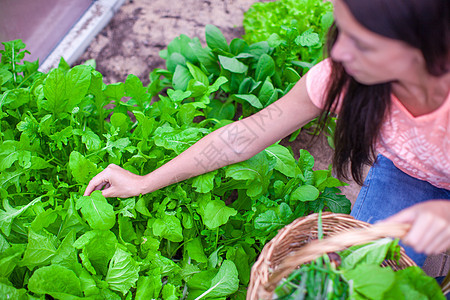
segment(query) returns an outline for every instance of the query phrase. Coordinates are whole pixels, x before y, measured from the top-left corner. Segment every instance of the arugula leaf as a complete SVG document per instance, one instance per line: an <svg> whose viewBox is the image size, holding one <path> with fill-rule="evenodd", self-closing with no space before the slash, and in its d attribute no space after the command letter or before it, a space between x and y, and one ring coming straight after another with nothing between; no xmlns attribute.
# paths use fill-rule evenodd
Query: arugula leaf
<svg viewBox="0 0 450 300"><path fill-rule="evenodd" d="M353 269L343 272L343 276L349 281L352 280L354 289L357 293L362 295L370 299L383 299L384 295L390 288L393 285L395 277L395 273L392 269L388 268L384 268L378 265L370 264L362 264Z"/></svg>
<svg viewBox="0 0 450 300"><path fill-rule="evenodd" d="M218 272L211 282L211 285L206 291L195 299L198 300L205 298L215 298L227 296L232 294L238 290L239 281L238 276L238 272L234 263L229 260L225 260L222 264Z"/></svg>
<svg viewBox="0 0 450 300"><path fill-rule="evenodd" d="M73 176L78 183L85 184L89 183L90 179L98 173L99 171L94 163L87 159L80 153L76 151L72 151L69 158L69 167Z"/></svg>
<svg viewBox="0 0 450 300"><path fill-rule="evenodd" d="M25 247L22 243L17 245L13 245L10 247L6 249L2 249L0 253L0 277L7 278L10 276L14 269L18 264L25 249Z"/></svg>
<svg viewBox="0 0 450 300"><path fill-rule="evenodd" d="M130 253L125 251L118 247L115 252L110 262L108 271L105 279L111 289L121 292L125 295L131 287L135 287L135 285L139 277L139 266L137 262L132 258Z"/></svg>
<svg viewBox="0 0 450 300"><path fill-rule="evenodd" d="M186 250L189 256L190 257L195 260L201 263L205 263L207 262L207 258L204 252L202 244L200 238L195 238L190 241L186 243Z"/></svg>
<svg viewBox="0 0 450 300"><path fill-rule="evenodd" d="M423 270L419 267L409 267L395 272L395 283L391 287L384 295L384 299L427 299L446 300L437 282L434 278L427 276Z"/></svg>
<svg viewBox="0 0 450 300"><path fill-rule="evenodd" d="M225 56L219 55L218 57L221 65L224 69L229 71L233 73L237 73L239 74L247 72L248 68L248 67L237 59L235 58L230 58Z"/></svg>
<svg viewBox="0 0 450 300"><path fill-rule="evenodd" d="M162 286L160 278L148 276L140 276L137 282L136 298L137 300L156 299L158 296Z"/></svg>
<svg viewBox="0 0 450 300"><path fill-rule="evenodd" d="M289 177L294 177L296 170L295 160L294 158L287 148L280 145L272 145L265 149L265 152L276 160L276 165L275 163L274 169L279 171L283 174Z"/></svg>
<svg viewBox="0 0 450 300"><path fill-rule="evenodd" d="M42 266L48 264L54 256L56 252L57 241L57 237L43 230L36 232L29 228L28 239L28 243L23 258L20 262L20 265L26 266L31 270L37 266Z"/></svg>
<svg viewBox="0 0 450 300"><path fill-rule="evenodd" d="M23 206L18 209L12 207L9 203L8 199L4 199L3 202L3 208L6 210L0 210L0 227L3 233L7 236L9 236L11 229L12 224L15 218L19 217L22 214L29 208L37 203L41 201L42 197L37 197L29 203L28 204Z"/></svg>
<svg viewBox="0 0 450 300"><path fill-rule="evenodd" d="M366 244L362 247L355 248L350 248L342 253L343 258L340 266L344 269L352 269L361 264L367 264L380 265L384 260L386 256L392 245L396 246L398 244L390 238L383 238Z"/></svg>
<svg viewBox="0 0 450 300"><path fill-rule="evenodd" d="M4 299L13 299L24 300L29 299L27 295L26 296L27 290L23 289L16 289L11 283L6 280L2 279L0 282L0 296Z"/></svg>
<svg viewBox="0 0 450 300"><path fill-rule="evenodd" d="M109 262L115 253L117 244L118 242L116 237L112 231L94 230L87 232L78 238L73 245L76 249L82 249L82 251L79 255L85 268L92 274L101 274L106 275Z"/></svg>
<svg viewBox="0 0 450 300"><path fill-rule="evenodd" d="M275 72L275 63L273 59L269 55L265 54L264 54L262 55L261 55L256 66L255 77L256 81L263 81L268 77L272 76Z"/></svg>
<svg viewBox="0 0 450 300"><path fill-rule="evenodd" d="M91 227L91 228L101 230L109 230L115 225L116 219L114 211L113 206L108 203L106 199L101 193L101 191L95 191L89 196L82 196L76 200L76 210L80 209L83 215Z"/></svg>
<svg viewBox="0 0 450 300"><path fill-rule="evenodd" d="M208 202L205 208L204 207L203 220L204 224L210 229L214 229L228 222L228 220L231 216L235 216L238 212L234 209L226 206L224 202L220 200L213 200Z"/></svg>
<svg viewBox="0 0 450 300"><path fill-rule="evenodd" d="M316 200L319 196L320 192L317 188L311 185L301 185L301 186L294 190L291 195L291 200L308 201L312 201Z"/></svg>
<svg viewBox="0 0 450 300"><path fill-rule="evenodd" d="M228 44L225 38L221 32L216 26L209 24L205 26L206 42L209 48L213 49L219 49L229 53L230 50Z"/></svg>
<svg viewBox="0 0 450 300"><path fill-rule="evenodd" d="M153 224L152 228L153 230L153 234L162 238L165 238L171 241L176 242L181 242L184 238L182 233L182 229L180 221L176 216L170 215L164 215L161 219L157 219Z"/></svg>
<svg viewBox="0 0 450 300"><path fill-rule="evenodd" d="M40 268L33 273L29 280L28 289L34 293L43 295L48 294L59 299L63 298L67 299L76 298L72 296L82 297L82 293L80 281L76 274L72 271L60 265L52 265L50 266Z"/></svg>

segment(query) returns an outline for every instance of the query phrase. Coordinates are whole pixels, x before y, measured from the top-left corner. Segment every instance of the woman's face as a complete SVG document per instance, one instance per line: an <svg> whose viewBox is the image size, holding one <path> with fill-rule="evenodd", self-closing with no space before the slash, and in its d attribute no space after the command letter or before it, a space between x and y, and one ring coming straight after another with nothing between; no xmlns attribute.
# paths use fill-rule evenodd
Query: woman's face
<svg viewBox="0 0 450 300"><path fill-rule="evenodd" d="M411 72L416 73L419 69L424 69L424 61L420 51L401 41L388 38L380 35L369 30L364 27L354 18L346 4L341 0L333 0L335 18L336 24L339 30L338 38L331 51L331 57L336 61L341 62L347 73L357 81L366 85L370 85L394 81L400 81L405 80L410 76Z"/></svg>

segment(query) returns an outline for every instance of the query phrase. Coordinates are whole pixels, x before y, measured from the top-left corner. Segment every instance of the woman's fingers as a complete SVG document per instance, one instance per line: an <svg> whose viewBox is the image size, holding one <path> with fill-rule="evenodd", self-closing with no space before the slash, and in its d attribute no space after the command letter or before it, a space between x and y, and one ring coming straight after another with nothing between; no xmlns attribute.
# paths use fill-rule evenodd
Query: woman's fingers
<svg viewBox="0 0 450 300"><path fill-rule="evenodd" d="M84 196L88 196L94 191L99 190L106 189L110 188L112 184L111 182L109 172L110 174L112 167L113 169L112 165L109 165L108 167L92 178L87 187L84 193Z"/></svg>
<svg viewBox="0 0 450 300"><path fill-rule="evenodd" d="M427 254L437 254L450 248L450 202L447 200L433 200L418 204L413 206L402 211L391 217L387 218L384 222L395 223L408 223L412 225L410 230L402 240L406 244L414 248L415 251Z"/></svg>
<svg viewBox="0 0 450 300"><path fill-rule="evenodd" d="M90 195L93 191L98 190L102 190L102 195L105 197L116 197L125 198L133 196L139 195L140 191L142 187L142 177L138 175L132 173L116 165L111 164L104 170L91 179L87 187L84 194L86 196Z"/></svg>

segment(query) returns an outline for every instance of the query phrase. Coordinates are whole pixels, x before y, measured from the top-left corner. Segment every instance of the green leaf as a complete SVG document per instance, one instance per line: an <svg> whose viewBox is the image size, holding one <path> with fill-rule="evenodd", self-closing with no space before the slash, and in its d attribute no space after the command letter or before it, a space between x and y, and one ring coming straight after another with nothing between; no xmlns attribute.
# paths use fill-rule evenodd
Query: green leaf
<svg viewBox="0 0 450 300"><path fill-rule="evenodd" d="M131 254L125 251L118 247L115 253L110 262L108 272L105 280L109 284L109 288L113 290L121 292L125 295L130 289L130 288L134 287L139 277L139 264L133 259Z"/></svg>
<svg viewBox="0 0 450 300"><path fill-rule="evenodd" d="M75 230L71 230L67 235L61 243L58 248L51 260L52 264L57 264L65 267L75 272L78 271L79 266L78 259L78 251L73 245L75 241Z"/></svg>
<svg viewBox="0 0 450 300"><path fill-rule="evenodd" d="M352 280L354 289L360 294L370 299L383 299L383 296L387 290L389 290L393 283L395 278L395 274L393 270L389 268L384 268L377 265L363 264L359 265L354 269L343 272L343 276L348 280Z"/></svg>
<svg viewBox="0 0 450 300"><path fill-rule="evenodd" d="M198 58L197 60L196 52L191 45L194 44L200 44L198 38L194 38L192 39L185 35L186 34L181 34L181 35L172 40L169 44L167 48L169 54L178 53L179 53L184 57L190 62L195 64L198 63Z"/></svg>
<svg viewBox="0 0 450 300"><path fill-rule="evenodd" d="M72 271L60 265L50 265L52 266L38 268L29 279L28 288L31 292L42 295L48 294L57 299L70 299L70 296L76 296L81 297L82 293L80 281L77 275Z"/></svg>
<svg viewBox="0 0 450 300"><path fill-rule="evenodd" d="M209 86L209 80L207 76L201 69L194 65L188 62L187 65L188 68L190 73L194 79L200 82L206 86Z"/></svg>
<svg viewBox="0 0 450 300"><path fill-rule="evenodd" d="M45 108L52 113L57 116L65 110L66 105L65 101L67 97L66 94L66 79L64 71L60 69L52 69L47 76L44 82L44 88L43 86L44 95L48 101L45 104Z"/></svg>
<svg viewBox="0 0 450 300"><path fill-rule="evenodd" d="M204 209L203 221L206 226L210 229L214 229L228 222L229 216L234 216L238 213L235 209L226 206L224 202L220 200L213 200L208 203Z"/></svg>
<svg viewBox="0 0 450 300"><path fill-rule="evenodd" d="M171 72L172 73L174 73L177 66L179 65L186 66L186 59L184 56L177 52L173 53L170 56L166 61L167 70Z"/></svg>
<svg viewBox="0 0 450 300"><path fill-rule="evenodd" d="M164 215L162 219L157 219L153 224L153 234L169 240L175 242L181 242L184 238L182 233L182 229L180 220L176 216L170 215Z"/></svg>
<svg viewBox="0 0 450 300"><path fill-rule="evenodd" d="M116 250L117 239L113 232L100 230L95 230L87 232L76 240L73 246L78 249L82 249L82 252L79 257L82 259L83 265L87 270L93 274L101 274L106 275L110 259L112 258Z"/></svg>
<svg viewBox="0 0 450 300"><path fill-rule="evenodd" d="M180 102L189 97L190 95L191 97L191 92L187 91L188 92L184 92L180 90L178 90L168 89L167 92L168 95L171 100L175 102Z"/></svg>
<svg viewBox="0 0 450 300"><path fill-rule="evenodd" d="M268 55L266 54L262 54L264 55L261 55L258 61L256 68L255 77L256 81L263 81L268 77L272 76L275 72L275 63L273 59Z"/></svg>
<svg viewBox="0 0 450 300"><path fill-rule="evenodd" d="M353 250L350 247L348 253L342 261L341 266L345 269L352 269L362 264L367 264L380 265L384 260L393 242L392 238L383 238L369 243L357 248Z"/></svg>
<svg viewBox="0 0 450 300"><path fill-rule="evenodd" d="M207 106L211 109L207 112L207 117L209 118L213 118L219 120L232 120L235 115L235 108L233 104L229 102L223 102L217 99L212 99L209 105Z"/></svg>
<svg viewBox="0 0 450 300"><path fill-rule="evenodd" d="M83 144L85 144L87 150L90 151L95 151L100 149L101 147L101 140L99 136L91 130L89 129L83 130L83 131L75 129L73 134L81 135Z"/></svg>
<svg viewBox="0 0 450 300"><path fill-rule="evenodd" d="M263 106L257 96L256 96L252 94L245 94L247 95L241 94L235 94L234 97L243 100L247 102L251 105L256 108L261 109L263 108Z"/></svg>
<svg viewBox="0 0 450 300"><path fill-rule="evenodd" d="M249 280L250 282L250 278L251 264L250 266L251 259L249 255L247 253L242 245L238 245L233 248L230 249L227 253L227 259L232 260L235 264L237 268L239 275L239 279L241 283L245 286L248 286Z"/></svg>
<svg viewBox="0 0 450 300"><path fill-rule="evenodd" d="M165 284L162 290L162 299L165 300L176 300L180 299L180 296L176 286L170 283L166 283L168 284Z"/></svg>
<svg viewBox="0 0 450 300"><path fill-rule="evenodd" d="M423 299L444 300L446 299L441 290L435 278L426 275L424 271L419 267L413 266L395 272L395 282L387 292L383 295L383 299L396 300L400 299L404 300L413 299Z"/></svg>
<svg viewBox="0 0 450 300"><path fill-rule="evenodd" d="M344 195L340 195L338 194L342 192L339 189L335 188L330 188L326 187L324 191L319 197L320 200L324 201L325 204L332 212L337 213L342 213L349 214L351 210L351 203L349 199Z"/></svg>
<svg viewBox="0 0 450 300"><path fill-rule="evenodd" d="M11 229L12 224L15 218L19 217L21 214L25 212L28 208L32 206L38 202L40 202L42 197L38 197L26 205L19 208L13 208L9 203L8 199L4 199L3 202L3 207L5 210L0 209L0 227L3 233L7 236L9 236Z"/></svg>
<svg viewBox="0 0 450 300"><path fill-rule="evenodd" d="M0 86L3 85L7 82L13 77L12 73L2 68L0 68Z"/></svg>
<svg viewBox="0 0 450 300"><path fill-rule="evenodd" d="M220 75L220 71L219 64L215 56L209 47L202 48L201 44L199 43L189 43L189 44L194 51L197 58L200 62L210 74Z"/></svg>
<svg viewBox="0 0 450 300"><path fill-rule="evenodd" d="M205 174L200 175L194 178L193 179L192 187L194 187L198 193L207 193L211 191L214 187L214 179L217 173L217 171L212 171L214 172L209 172Z"/></svg>
<svg viewBox="0 0 450 300"><path fill-rule="evenodd" d="M3 282L0 281L0 298L5 299L26 300L31 299L26 295L27 291L28 290L22 289L17 289L8 282L7 283Z"/></svg>
<svg viewBox="0 0 450 300"><path fill-rule="evenodd" d="M258 215L255 219L255 224L254 222L255 229L261 230L266 232L271 231L273 231L280 228L284 226L285 224L279 217L274 210L267 210L267 211Z"/></svg>
<svg viewBox="0 0 450 300"><path fill-rule="evenodd" d="M208 260L204 252L204 248L201 241L200 237L198 237L193 239L186 243L186 250L189 256L190 257L196 261L200 263L206 263Z"/></svg>
<svg viewBox="0 0 450 300"><path fill-rule="evenodd" d="M206 42L209 48L213 49L218 49L222 50L226 52L229 52L230 50L227 42L226 39L220 30L216 26L209 24L205 26L205 28Z"/></svg>
<svg viewBox="0 0 450 300"><path fill-rule="evenodd" d="M193 78L188 69L185 67L181 65L177 65L173 76L172 81L173 87L177 90L179 90L186 91L189 81Z"/></svg>
<svg viewBox="0 0 450 300"><path fill-rule="evenodd" d="M319 196L319 190L315 187L311 185L302 185L293 191L290 198L291 200L306 201L311 201L316 200Z"/></svg>
<svg viewBox="0 0 450 300"><path fill-rule="evenodd" d="M221 65L224 69L234 73L242 74L247 72L248 68L248 67L237 59L235 58L230 58L225 56L219 55L218 57Z"/></svg>
<svg viewBox="0 0 450 300"><path fill-rule="evenodd" d="M0 249L0 277L7 278L10 276L16 266L19 262L24 251L25 251L25 247L22 243L17 245L13 245L10 247L6 249Z"/></svg>
<svg viewBox="0 0 450 300"><path fill-rule="evenodd" d="M279 171L283 174L289 177L294 177L296 168L296 163L295 159L292 155L287 148L281 145L273 145L265 149L269 156L274 158L276 160L275 169Z"/></svg>
<svg viewBox="0 0 450 300"><path fill-rule="evenodd" d="M226 177L231 177L236 180L241 180L246 181L247 190L246 192L248 196L253 197L259 197L267 188L270 182L269 162L264 152L259 153L248 160L235 164L231 165L226 168Z"/></svg>
<svg viewBox="0 0 450 300"><path fill-rule="evenodd" d="M265 107L267 106L270 100L274 95L275 91L275 89L269 78L267 78L264 82L258 94L258 98L260 99L261 103L263 103Z"/></svg>
<svg viewBox="0 0 450 300"><path fill-rule="evenodd" d="M300 80L301 77L296 70L290 67L287 67L284 72L284 74L283 74L287 81L291 83L295 83Z"/></svg>
<svg viewBox="0 0 450 300"><path fill-rule="evenodd" d="M217 79L213 84L208 87L208 93L212 93L217 91L222 85L228 82L228 79L226 77L222 76L221 76L217 78Z"/></svg>
<svg viewBox="0 0 450 300"><path fill-rule="evenodd" d="M87 297L91 296L98 295L100 291L94 279L93 278L86 269L82 269L81 273L79 276L81 288L83 292L83 294Z"/></svg>
<svg viewBox="0 0 450 300"><path fill-rule="evenodd" d="M104 90L104 94L109 100L113 100L120 101L125 95L125 84L122 82L117 82L119 83L115 83L109 84L107 85Z"/></svg>
<svg viewBox="0 0 450 300"><path fill-rule="evenodd" d="M44 107L58 117L62 113L67 113L71 112L73 108L79 104L86 94L89 88L91 79L91 72L89 66L77 65L66 73L61 69L55 69L50 72L44 82L44 96L48 99Z"/></svg>
<svg viewBox="0 0 450 300"><path fill-rule="evenodd" d="M158 297L161 287L161 279L156 277L157 276L140 276L137 282L136 298L134 299L139 300L155 299Z"/></svg>
<svg viewBox="0 0 450 300"><path fill-rule="evenodd" d="M165 149L174 150L176 154L180 154L189 147L200 139L204 134L209 132L209 130L202 128L196 128L192 127L184 130L175 130L169 126L161 126L155 130L155 134L154 141L157 146L164 147Z"/></svg>
<svg viewBox="0 0 450 300"><path fill-rule="evenodd" d="M314 158L307 150L301 149L300 150L300 156L298 160L299 164L299 166L303 172L310 170L314 167Z"/></svg>
<svg viewBox="0 0 450 300"><path fill-rule="evenodd" d="M279 46L285 42L277 33L272 33L267 40L269 46L275 48Z"/></svg>
<svg viewBox="0 0 450 300"><path fill-rule="evenodd" d="M29 228L28 239L28 243L22 261L19 263L23 266L27 266L30 270L37 266L42 266L48 264L55 255L56 251L57 237L43 230L39 232L36 232Z"/></svg>
<svg viewBox="0 0 450 300"><path fill-rule="evenodd" d="M320 38L318 34L314 32L313 33L313 28L310 28L304 32L299 36L296 38L295 43L300 46L307 47L320 46Z"/></svg>
<svg viewBox="0 0 450 300"><path fill-rule="evenodd" d="M239 285L238 272L234 263L229 260L225 260L222 264L218 272L211 282L211 286L202 294L196 298L197 300L207 298L215 298L224 297L230 295L234 293L238 290Z"/></svg>
<svg viewBox="0 0 450 300"><path fill-rule="evenodd" d="M73 177L79 183L84 184L88 184L89 182L99 171L94 163L87 159L80 153L76 151L72 151L69 157L69 167Z"/></svg>
<svg viewBox="0 0 450 300"><path fill-rule="evenodd" d="M67 112L71 112L74 107L78 105L85 96L89 88L91 79L91 69L89 66L81 65L77 65L68 71L66 75L66 92L68 100Z"/></svg>
<svg viewBox="0 0 450 300"><path fill-rule="evenodd" d="M77 210L81 209L82 214L89 224L92 229L104 230L108 230L112 228L115 224L116 219L114 213L113 206L108 203L106 199L102 194L101 191L95 191L89 196L81 196L76 202L76 208Z"/></svg>
<svg viewBox="0 0 450 300"><path fill-rule="evenodd" d="M197 294L199 295L204 291L205 291L211 286L211 282L212 278L214 278L218 271L219 270L213 269L208 269L206 270L198 271L194 273L192 277L186 283L189 289L189 293L191 294L194 290L200 290L202 291Z"/></svg>

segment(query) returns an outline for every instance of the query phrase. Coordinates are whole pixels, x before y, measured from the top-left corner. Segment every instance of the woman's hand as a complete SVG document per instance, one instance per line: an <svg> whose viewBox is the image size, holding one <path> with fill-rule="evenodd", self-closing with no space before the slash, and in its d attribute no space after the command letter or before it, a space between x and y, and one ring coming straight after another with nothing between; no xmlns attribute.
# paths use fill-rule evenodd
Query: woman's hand
<svg viewBox="0 0 450 300"><path fill-rule="evenodd" d="M88 196L94 191L103 189L102 193L104 197L115 197L126 198L139 195L141 193L143 186L143 177L132 173L114 164L110 164L108 167L91 179L83 195Z"/></svg>
<svg viewBox="0 0 450 300"><path fill-rule="evenodd" d="M432 200L417 204L412 206L399 212L383 221L387 223L404 223L411 224L411 228L402 241L406 244L412 247L415 251L427 254L438 254L450 249L450 201L446 200Z"/></svg>

